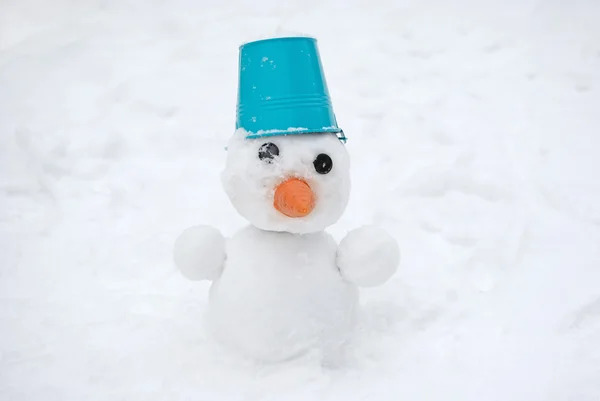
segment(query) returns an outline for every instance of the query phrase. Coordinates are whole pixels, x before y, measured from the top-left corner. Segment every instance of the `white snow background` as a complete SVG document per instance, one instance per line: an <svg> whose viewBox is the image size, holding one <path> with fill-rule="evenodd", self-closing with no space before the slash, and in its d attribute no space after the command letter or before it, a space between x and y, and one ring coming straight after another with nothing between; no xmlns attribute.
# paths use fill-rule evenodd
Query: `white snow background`
<svg viewBox="0 0 600 401"><path fill-rule="evenodd" d="M371 1L55 0L0 0L0 400L41 400L326 400L591 401L600 399L600 4L595 0ZM353 189L347 213L330 231L338 238L363 223L377 223L399 240L403 258L397 275L382 287L362 291L361 332L352 363L328 370L310 358L273 366L259 366L222 354L200 334L209 284L186 281L172 264L172 245L183 229L198 223L213 224L228 236L246 223L231 207L218 181L226 156L224 147L234 128L238 47L243 42L287 31L305 32L317 37L337 117L349 138L347 146L352 158Z"/></svg>

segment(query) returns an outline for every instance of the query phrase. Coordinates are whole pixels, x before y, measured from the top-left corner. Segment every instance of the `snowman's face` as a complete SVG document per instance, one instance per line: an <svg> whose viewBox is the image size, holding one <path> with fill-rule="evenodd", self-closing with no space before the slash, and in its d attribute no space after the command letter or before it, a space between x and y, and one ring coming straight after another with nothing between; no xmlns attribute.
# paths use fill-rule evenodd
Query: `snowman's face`
<svg viewBox="0 0 600 401"><path fill-rule="evenodd" d="M349 166L349 156L345 147L335 135L330 133L264 137L255 139L246 139L244 130L238 130L231 139L228 145L228 154L226 166L221 176L224 189L236 210L253 225L261 229L273 231L283 231L300 234L320 231L335 223L343 213L348 203L350 187Z"/></svg>

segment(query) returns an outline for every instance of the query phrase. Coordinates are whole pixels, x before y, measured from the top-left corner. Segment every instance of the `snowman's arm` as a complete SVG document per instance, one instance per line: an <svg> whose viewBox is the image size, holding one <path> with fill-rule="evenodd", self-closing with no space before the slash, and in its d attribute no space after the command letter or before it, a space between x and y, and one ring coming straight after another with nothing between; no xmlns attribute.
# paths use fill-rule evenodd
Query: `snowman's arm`
<svg viewBox="0 0 600 401"><path fill-rule="evenodd" d="M339 245L337 255L337 265L342 276L347 280L361 287L371 287L380 285L386 282L396 271L400 262L400 251L396 240L385 231L375 226L367 225L350 231Z"/></svg>
<svg viewBox="0 0 600 401"><path fill-rule="evenodd" d="M223 269L226 257L225 238L218 230L210 226L204 225L197 225L189 228L182 232L175 242L173 255L175 264L184 276L191 280L214 280L220 277Z"/></svg>

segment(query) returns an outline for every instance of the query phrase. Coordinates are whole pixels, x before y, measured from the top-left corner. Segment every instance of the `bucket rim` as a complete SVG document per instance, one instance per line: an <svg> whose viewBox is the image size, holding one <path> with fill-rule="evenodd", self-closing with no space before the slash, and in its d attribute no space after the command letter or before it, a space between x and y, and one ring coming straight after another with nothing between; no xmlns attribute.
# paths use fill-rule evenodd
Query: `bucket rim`
<svg viewBox="0 0 600 401"><path fill-rule="evenodd" d="M319 134L333 134L338 137L341 142L346 143L347 139L342 128L336 127L324 127L322 128L303 128L299 129L287 130L277 129L262 131L253 132L245 130L247 132L246 139L255 139L272 137L281 136L302 135Z"/></svg>
<svg viewBox="0 0 600 401"><path fill-rule="evenodd" d="M297 40L310 40L314 42L318 42L317 38L309 35L291 35L287 36L281 36L265 38L246 42L241 44L238 49L240 49L259 44L266 42L282 41Z"/></svg>

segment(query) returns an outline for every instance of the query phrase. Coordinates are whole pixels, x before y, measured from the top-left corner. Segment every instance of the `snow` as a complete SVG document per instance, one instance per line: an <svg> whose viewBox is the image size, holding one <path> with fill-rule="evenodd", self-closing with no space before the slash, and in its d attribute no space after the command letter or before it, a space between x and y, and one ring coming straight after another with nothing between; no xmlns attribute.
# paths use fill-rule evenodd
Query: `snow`
<svg viewBox="0 0 600 401"><path fill-rule="evenodd" d="M197 399L216 400L359 400L593 400L600 397L600 162L597 155L600 95L600 3L591 1L393 1L352 2L270 1L256 2L72 1L3 0L0 11L0 399L19 400ZM223 149L234 130L238 45L279 30L306 32L317 38L338 122L344 127L351 164L352 189L347 210L330 231L338 241L351 229L371 222L389 231L399 242L403 260L397 273L384 286L362 291L359 337L349 366L326 370L310 357L280 365L260 366L223 355L202 333L209 283L189 281L173 266L172 255L174 241L186 227L207 223L229 236L246 223L229 202L218 177L228 155Z"/></svg>
<svg viewBox="0 0 600 401"><path fill-rule="evenodd" d="M256 135L279 134L278 135L282 133L282 130L274 129L272 130L260 130L256 131ZM290 127L285 130L285 132L291 133L308 130L308 128L304 127Z"/></svg>

